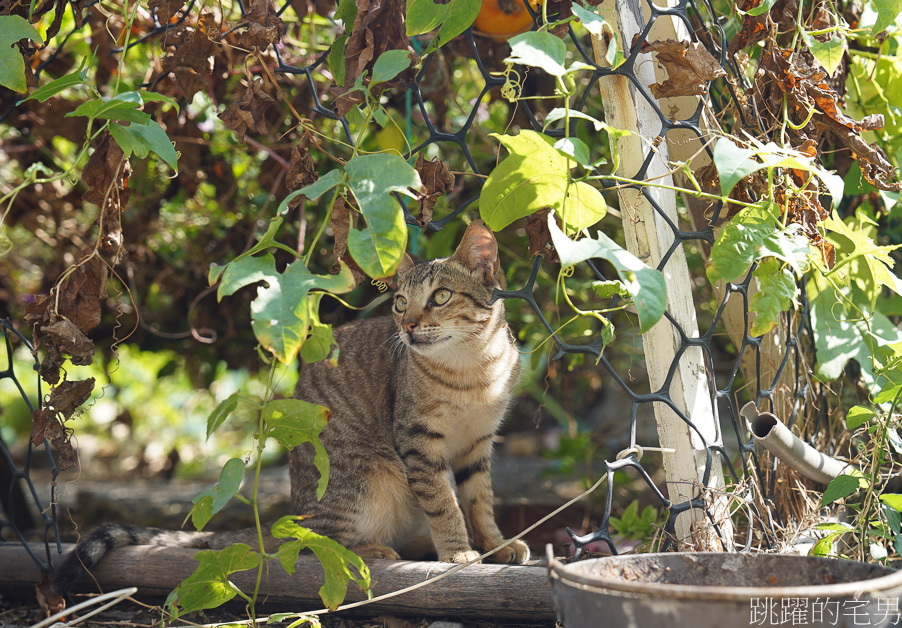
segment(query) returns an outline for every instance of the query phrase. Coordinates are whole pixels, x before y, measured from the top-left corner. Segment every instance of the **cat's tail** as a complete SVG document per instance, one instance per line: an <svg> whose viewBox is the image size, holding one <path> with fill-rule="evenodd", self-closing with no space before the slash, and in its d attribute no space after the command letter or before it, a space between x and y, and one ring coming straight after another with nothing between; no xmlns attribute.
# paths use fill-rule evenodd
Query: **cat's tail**
<svg viewBox="0 0 902 628"><path fill-rule="evenodd" d="M89 572L109 553L118 548L133 545L148 545L174 547L205 548L209 547L208 541L213 533L163 530L163 529L122 524L106 524L94 531L79 542L74 550L69 553L53 574L52 589L54 593L66 597L75 585L85 580Z"/></svg>

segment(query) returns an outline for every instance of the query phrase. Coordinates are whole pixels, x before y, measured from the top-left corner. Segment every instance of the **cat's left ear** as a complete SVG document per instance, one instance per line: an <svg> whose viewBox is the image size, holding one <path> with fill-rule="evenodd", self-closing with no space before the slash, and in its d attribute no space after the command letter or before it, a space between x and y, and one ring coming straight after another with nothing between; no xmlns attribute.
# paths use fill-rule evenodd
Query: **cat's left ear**
<svg viewBox="0 0 902 628"><path fill-rule="evenodd" d="M506 280L501 269L497 243L494 234L481 219L476 219L469 225L458 247L452 257L471 270L480 270L484 273L485 279L494 278L502 288L506 288Z"/></svg>

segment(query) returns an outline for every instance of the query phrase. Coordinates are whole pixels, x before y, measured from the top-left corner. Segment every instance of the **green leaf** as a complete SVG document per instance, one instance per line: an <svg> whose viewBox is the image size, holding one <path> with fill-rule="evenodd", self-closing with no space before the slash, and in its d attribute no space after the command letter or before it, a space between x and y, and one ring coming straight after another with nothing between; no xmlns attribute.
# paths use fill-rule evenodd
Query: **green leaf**
<svg viewBox="0 0 902 628"><path fill-rule="evenodd" d="M507 149L510 155L499 163L489 175L480 194L479 208L481 217L495 231L499 231L516 220L547 207L552 207L563 220L569 234L596 224L605 214L607 207L599 191L583 181L567 185L569 169L576 163L555 149L550 138L537 132L525 130L514 136L493 134Z"/></svg>
<svg viewBox="0 0 902 628"><path fill-rule="evenodd" d="M291 538L296 540L285 542L279 547L278 557L286 573L293 574L300 550L308 549L313 551L321 563L325 574L325 581L319 592L322 601L331 610L335 610L345 598L349 582L353 581L371 597L371 581L369 569L360 557L336 542L300 526L296 522L303 518L298 516L285 516L272 525L272 535L276 538Z"/></svg>
<svg viewBox="0 0 902 628"><path fill-rule="evenodd" d="M827 72L831 77L841 63L846 47L844 39L838 36L832 37L825 42L819 41L805 30L801 30L802 36L812 54Z"/></svg>
<svg viewBox="0 0 902 628"><path fill-rule="evenodd" d="M586 168L591 168L590 156L588 146L582 140L572 137L566 137L560 139L554 144L554 148L558 150L565 155L573 159L582 166Z"/></svg>
<svg viewBox="0 0 902 628"><path fill-rule="evenodd" d="M561 39L546 31L530 31L512 37L508 41L511 47L511 53L504 63L517 63L540 68L553 76L562 77L567 71L564 65L566 56L566 46Z"/></svg>
<svg viewBox="0 0 902 628"><path fill-rule="evenodd" d="M592 289L600 299L608 299L617 296L628 296L629 292L623 282L615 280L609 281L594 281L592 284Z"/></svg>
<svg viewBox="0 0 902 628"><path fill-rule="evenodd" d="M157 92L146 91L139 92L142 100L145 104L149 102L162 102L174 107L177 114L180 109L177 101L171 97Z"/></svg>
<svg viewBox="0 0 902 628"><path fill-rule="evenodd" d="M764 0L758 6L754 7L747 12L747 14L753 16L757 16L769 11L772 7L775 4L776 0Z"/></svg>
<svg viewBox="0 0 902 628"><path fill-rule="evenodd" d="M342 183L342 175L340 170L332 170L318 178L315 182L296 191L298 194L302 194L311 200L317 200L321 195Z"/></svg>
<svg viewBox="0 0 902 628"><path fill-rule="evenodd" d="M584 238L575 242L566 237L557 225L552 215L548 214L548 222L552 240L561 262L562 267L567 267L591 258L605 259L615 267L633 300L639 319L641 333L647 332L661 317L667 306L667 288L665 278L661 272L648 266L601 232L597 233L596 239Z"/></svg>
<svg viewBox="0 0 902 628"><path fill-rule="evenodd" d="M587 120L593 124L595 130L598 131L608 127L605 123L589 115L576 110L568 110L564 108L555 108L546 115L543 125L543 129L557 121L565 119L569 116L572 120L574 118Z"/></svg>
<svg viewBox="0 0 902 628"><path fill-rule="evenodd" d="M217 483L198 494L192 501L194 505L190 512L194 526L198 530L202 530L214 514L218 513L238 492L244 477L245 467L242 459L232 458L224 465Z"/></svg>
<svg viewBox="0 0 902 628"><path fill-rule="evenodd" d="M84 103L65 116L68 117L78 117L83 116L92 119L105 119L130 122L141 124L146 124L151 120L150 115L136 109L144 104L139 93L133 91L123 93L111 98L94 98Z"/></svg>
<svg viewBox="0 0 902 628"><path fill-rule="evenodd" d="M721 138L714 146L713 158L720 180L722 196L727 197L735 185L745 177L760 169L762 165L754 159L755 151L739 147L727 138Z"/></svg>
<svg viewBox="0 0 902 628"><path fill-rule="evenodd" d="M849 409L846 418L846 425L848 429L853 430L865 423L876 414L872 409L865 406L857 405Z"/></svg>
<svg viewBox="0 0 902 628"><path fill-rule="evenodd" d="M0 85L18 93L25 93L27 89L24 58L15 44L22 39L29 39L42 45L43 41L38 31L24 18L14 15L2 15L0 19Z"/></svg>
<svg viewBox="0 0 902 628"><path fill-rule="evenodd" d="M481 0L452 0L438 3L434 0L407 0L406 33L408 37L423 34L431 31L440 26L438 32L423 54L430 54L462 33L473 24L482 6Z"/></svg>
<svg viewBox="0 0 902 628"><path fill-rule="evenodd" d="M895 22L902 10L902 0L872 0L878 14L878 18L872 30L871 34L875 36L885 30Z"/></svg>
<svg viewBox="0 0 902 628"><path fill-rule="evenodd" d="M321 474L317 490L317 499L321 499L327 487L329 475L329 461L327 453L319 439L319 435L328 421L329 413L325 407L295 399L281 399L268 402L263 410L263 417L266 424L266 435L275 439L289 450L304 443L312 443L315 452L314 464Z"/></svg>
<svg viewBox="0 0 902 628"><path fill-rule="evenodd" d="M898 293L902 293L899 280L891 271L894 265L894 261L890 253L902 245L878 246L871 236L873 227L861 221L855 226L855 218L850 218L848 222L844 221L835 213L822 223L827 230L830 237L845 254L837 260L837 266L834 270L852 262L858 264L857 268L853 267L855 274L865 281L871 295L870 308L874 308L880 289L869 289L873 286L884 286ZM851 243L851 251L847 245Z"/></svg>
<svg viewBox="0 0 902 628"><path fill-rule="evenodd" d="M258 257L241 257L230 263L221 275L217 296L219 300L245 286L262 282L266 285L258 289L257 297L251 302L252 327L259 342L282 362L288 364L294 360L307 335L308 325L308 309L306 301L308 292L315 289L339 293L347 292L356 286L353 275L344 264L339 275L315 275L310 273L300 259L292 263L281 274L276 271L274 257L270 254Z"/></svg>
<svg viewBox="0 0 902 628"><path fill-rule="evenodd" d="M336 20L341 20L345 27L346 32L350 32L356 19L357 9L355 0L339 0L335 11L334 18Z"/></svg>
<svg viewBox="0 0 902 628"><path fill-rule="evenodd" d="M750 326L749 333L753 336L759 336L768 332L775 327L779 320L780 314L788 309L794 300L796 292L796 284L792 273L781 264L777 259L769 258L760 264L753 274L758 280L761 288L751 298L749 304L749 310L756 313L754 321Z"/></svg>
<svg viewBox="0 0 902 628"><path fill-rule="evenodd" d="M332 366L337 366L339 351L338 345L333 333L332 326L321 323L319 317L319 306L323 293L308 294L308 301L310 328L309 336L300 349L301 356L306 363L313 363L327 358Z"/></svg>
<svg viewBox="0 0 902 628"><path fill-rule="evenodd" d="M840 475L829 482L822 496L821 505L825 506L854 494L858 491L860 484L860 478L850 475Z"/></svg>
<svg viewBox="0 0 902 628"><path fill-rule="evenodd" d="M227 398L220 402L208 418L206 432L206 440L226 421L228 417L236 408L238 404L238 393L236 392L228 396Z"/></svg>
<svg viewBox="0 0 902 628"><path fill-rule="evenodd" d="M86 67L82 69L63 76L56 79L31 93L25 100L37 99L40 102L44 102L50 98L69 88L79 85L89 85L87 78L88 71Z"/></svg>
<svg viewBox="0 0 902 628"><path fill-rule="evenodd" d="M888 504L884 504L883 510L884 514L887 518L888 525L891 531L896 535L900 534L900 530L902 530L902 513L899 509L892 507ZM902 506L902 496L894 495L899 503L897 505Z"/></svg>
<svg viewBox="0 0 902 628"><path fill-rule="evenodd" d="M611 42L605 54L605 58L609 65L613 67L617 54L617 45L613 30L606 20L589 8L585 8L574 2L572 5L572 12L587 30L598 39L603 39L603 34L607 31Z"/></svg>
<svg viewBox="0 0 902 628"><path fill-rule="evenodd" d="M834 532L819 541L813 546L809 552L808 556L828 556L832 554L834 541L847 532Z"/></svg>
<svg viewBox="0 0 902 628"><path fill-rule="evenodd" d="M215 608L237 596L238 590L229 580L228 576L233 573L257 568L260 560L259 555L247 544L236 544L219 551L198 551L194 558L200 563L192 574L181 583L167 598L166 605L171 610L174 619L183 614L204 609Z"/></svg>
<svg viewBox="0 0 902 628"><path fill-rule="evenodd" d="M888 383L874 398L874 403L879 404L889 403L894 400L899 393L902 392L902 384Z"/></svg>
<svg viewBox="0 0 902 628"><path fill-rule="evenodd" d="M371 85L388 81L394 78L409 67L411 63L410 54L407 50L395 49L397 50L389 50L381 54L373 65L371 81Z"/></svg>
<svg viewBox="0 0 902 628"><path fill-rule="evenodd" d="M177 170L178 155L166 133L158 123L148 117L148 123L133 123L128 126L117 124L111 124L109 128L110 133L122 149L127 157L133 153L140 158L145 158L151 152L156 153L172 170ZM141 112L133 111L147 116Z"/></svg>
<svg viewBox="0 0 902 628"><path fill-rule="evenodd" d="M758 256L758 249L776 230L773 216L764 208L757 206L743 209L722 229L712 248L707 273L709 280L714 283L721 279L728 281L734 281L742 277Z"/></svg>
<svg viewBox="0 0 902 628"><path fill-rule="evenodd" d="M854 527L849 524L842 522L831 522L829 523L820 523L814 526L816 529L837 531L844 532L849 532L854 530Z"/></svg>
<svg viewBox="0 0 902 628"><path fill-rule="evenodd" d="M335 40L329 53L327 60L329 70L333 76L337 86L343 87L345 83L346 68L345 65L345 49L349 35L342 35Z"/></svg>
<svg viewBox="0 0 902 628"><path fill-rule="evenodd" d="M350 231L348 241L349 250L353 258L367 275L375 279L387 278L393 275L403 255L407 240L407 229L401 207L391 192L414 196L407 188L419 189L421 185L419 176L415 169L399 156L392 153L378 153L354 157L346 164L345 170L349 177L348 185L353 193L366 223L362 229L355 228Z"/></svg>
<svg viewBox="0 0 902 628"><path fill-rule="evenodd" d="M884 504L898 513L902 512L902 494L884 493L880 495L880 499Z"/></svg>

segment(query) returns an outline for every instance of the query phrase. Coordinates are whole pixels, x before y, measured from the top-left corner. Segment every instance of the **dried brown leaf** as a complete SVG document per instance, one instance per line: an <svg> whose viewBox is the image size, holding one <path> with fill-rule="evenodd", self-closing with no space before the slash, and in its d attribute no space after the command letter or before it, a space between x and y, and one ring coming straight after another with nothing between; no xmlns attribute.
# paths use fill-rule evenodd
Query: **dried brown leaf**
<svg viewBox="0 0 902 628"><path fill-rule="evenodd" d="M251 0L250 9L244 17L244 23L248 26L247 30L240 32L236 38L237 45L248 50L264 50L271 44L275 45L281 40L283 24L270 0Z"/></svg>
<svg viewBox="0 0 902 628"><path fill-rule="evenodd" d="M155 10L157 19L161 25L169 24L170 18L176 14L185 5L185 0L148 0L148 7L153 11Z"/></svg>
<svg viewBox="0 0 902 628"><path fill-rule="evenodd" d="M334 242L333 249L335 261L331 269L334 274L340 271L340 262L344 262L351 270L358 286L364 279L366 275L359 266L348 253L348 236L350 231L356 224L356 213L350 210L343 197L338 196L333 206L330 219L330 225L333 232Z"/></svg>
<svg viewBox="0 0 902 628"><path fill-rule="evenodd" d="M33 413L33 423L31 437L31 444L36 447L43 444L46 439L58 450L58 465L61 471L73 466L75 458L75 453L70 441L69 431L63 425L54 412L40 408Z"/></svg>
<svg viewBox="0 0 902 628"><path fill-rule="evenodd" d="M654 84L649 86L655 98L666 98L679 96L706 95L708 82L727 74L722 67L700 42L685 43L672 40L666 40L646 44L641 49L646 52L657 52L656 58L666 69L668 77L664 82Z"/></svg>
<svg viewBox="0 0 902 628"><path fill-rule="evenodd" d="M69 320L81 331L86 333L98 325L101 319L101 308L106 296L106 285L108 274L108 267L99 256L92 253L88 248L84 253L86 257L83 257L77 268L70 273L66 281L59 286L59 308L58 313Z"/></svg>
<svg viewBox="0 0 902 628"><path fill-rule="evenodd" d="M66 608L66 598L53 592L51 579L49 574L44 574L40 582L35 586L36 600L41 610L45 617L57 614Z"/></svg>
<svg viewBox="0 0 902 628"><path fill-rule="evenodd" d="M315 182L318 178L314 161L307 147L295 147L292 151L289 167L285 180L286 188L290 192L300 189ZM294 208L302 204L306 197L302 195L296 197L289 203L289 207Z"/></svg>
<svg viewBox="0 0 902 628"><path fill-rule="evenodd" d="M87 400L91 395L93 391L96 379L92 377L85 380L71 381L65 381L51 391L50 396L45 406L52 409L63 416L64 420L70 419L75 410Z"/></svg>
<svg viewBox="0 0 902 628"><path fill-rule="evenodd" d="M559 261L556 251L553 246L547 218L551 208L546 207L530 215L526 221L525 228L529 243L529 251L532 256L543 254L548 261L555 262ZM557 221L560 225L560 219L556 216Z"/></svg>
<svg viewBox="0 0 902 628"><path fill-rule="evenodd" d="M417 218L417 223L422 229L432 220L433 210L438 198L454 188L455 178L447 164L437 158L427 162L420 153L414 169L419 173L423 188L419 195L419 204L420 208Z"/></svg>
<svg viewBox="0 0 902 628"><path fill-rule="evenodd" d="M94 151L83 169L82 176L84 182L88 188L82 198L87 202L102 205L105 200L118 206L126 202L128 194L126 182L131 170L122 150L106 131L101 137Z"/></svg>
<svg viewBox="0 0 902 628"><path fill-rule="evenodd" d="M265 117L266 110L276 101L264 91L264 83L261 79L255 78L247 85L244 97L241 101L231 104L219 117L229 129L234 131L242 141L248 131L264 134L268 133Z"/></svg>
<svg viewBox="0 0 902 628"><path fill-rule="evenodd" d="M218 40L221 34L215 16L209 13L202 13L194 26L184 26L168 32L170 43L176 47L163 61L162 70L164 74L173 73L176 81L190 104L196 93L207 89L213 68L214 41Z"/></svg>

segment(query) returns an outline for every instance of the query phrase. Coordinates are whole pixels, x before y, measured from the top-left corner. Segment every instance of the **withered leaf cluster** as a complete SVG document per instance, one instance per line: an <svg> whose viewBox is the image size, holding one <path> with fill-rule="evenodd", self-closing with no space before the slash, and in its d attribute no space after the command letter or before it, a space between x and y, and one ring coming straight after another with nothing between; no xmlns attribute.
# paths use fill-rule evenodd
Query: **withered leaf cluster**
<svg viewBox="0 0 902 628"><path fill-rule="evenodd" d="M417 225L423 229L432 219L433 210L438 198L454 188L455 178L448 165L438 158L428 161L424 159L423 155L419 154L415 167L424 188L418 192L419 210L417 217Z"/></svg>
<svg viewBox="0 0 902 628"><path fill-rule="evenodd" d="M202 13L194 26L184 25L168 31L168 43L175 47L162 61L162 71L165 76L171 72L188 102L192 101L196 93L208 88L213 66L214 42L219 39L220 33L215 16L210 13Z"/></svg>
<svg viewBox="0 0 902 628"><path fill-rule="evenodd" d="M664 82L649 85L651 92L657 98L665 98L683 96L706 95L709 82L727 74L717 61L700 42L681 42L668 39L642 45L643 52L655 52L657 60L663 65L669 76Z"/></svg>
<svg viewBox="0 0 902 628"><path fill-rule="evenodd" d="M840 97L826 81L826 72L812 64L804 55L772 45L763 52L758 71L756 101L758 112L766 112L773 120L777 120L785 98L789 112L793 115L795 124L802 125L807 119L807 124L797 132L801 142L810 140L816 143L823 131L829 131L851 150L853 158L858 160L863 175L868 182L879 189L893 191L900 190L900 183L894 180L894 170L883 151L875 144L868 144L861 135L864 131L881 129L884 124L883 115L872 115L857 121L842 112L839 103Z"/></svg>
<svg viewBox="0 0 902 628"><path fill-rule="evenodd" d="M94 385L93 377L82 381L60 381L63 362L68 357L73 365L89 365L93 360L95 345L85 334L101 322L101 305L106 296L107 266L92 247L88 247L72 272L47 295L39 295L26 307L24 321L33 326L34 352L42 351L46 352L38 370L42 378L55 387L41 409L35 411L32 441L35 445L41 444L45 438L50 440L60 453L61 468L66 468L74 462L74 455L64 423L71 418L74 412L90 395Z"/></svg>
<svg viewBox="0 0 902 628"><path fill-rule="evenodd" d="M338 94L335 103L336 113L341 117L364 100L359 91L352 91L351 86L367 70L371 71L376 59L386 51L398 49L412 51L405 29L404 20L398 17L406 13L405 0L356 0L357 15L345 46L345 87L337 90ZM387 88L406 84L410 74L409 69L386 83L378 86L377 92Z"/></svg>

